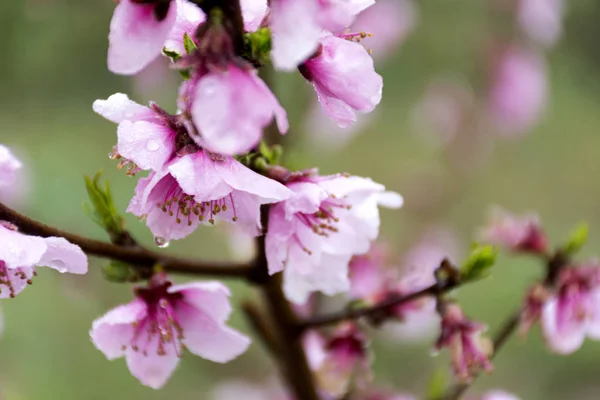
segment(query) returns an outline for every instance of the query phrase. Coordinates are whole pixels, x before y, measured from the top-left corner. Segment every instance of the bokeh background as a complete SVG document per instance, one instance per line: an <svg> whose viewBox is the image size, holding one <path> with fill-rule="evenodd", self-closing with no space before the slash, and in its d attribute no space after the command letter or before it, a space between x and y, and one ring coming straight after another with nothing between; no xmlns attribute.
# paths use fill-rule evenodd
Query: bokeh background
<svg viewBox="0 0 600 400"><path fill-rule="evenodd" d="M598 47L600 3L594 0L569 1L557 24L564 27L553 40L537 40L515 19L516 0L417 0L411 9L405 6L396 24L405 29L390 50L374 50L377 67L385 80L384 100L372 118L361 122L361 131L351 138L312 119L313 90L298 75L278 75L276 89L292 120L287 161L298 167L319 166L324 174L342 171L371 177L404 195L406 204L402 210L382 213L382 233L399 265L412 246L440 233L452 243L454 254L465 254L493 203L515 211L537 210L554 243L559 243L577 222L588 221L592 232L583 256L592 256L600 251L600 185L598 181L600 137L600 54ZM139 102L155 101L173 111L178 76L159 63L135 79L114 76L106 70L107 31L114 5L113 1L23 0L0 2L0 142L12 147L26 165L19 192L7 194L17 208L40 220L77 233L103 239L105 234L84 215L81 206L86 197L82 177L102 170L111 183L118 206L124 211L135 184L106 156L116 141L115 126L91 112L92 101L123 91ZM44 271L20 297L1 303L6 328L0 342L0 398L8 400L41 399L211 399L211 392L222 380L239 379L257 382L266 381L273 373L273 365L258 342L253 344L250 351L228 365L217 365L188 355L162 392L143 387L129 374L123 360L109 362L91 343L87 334L93 320L110 308L130 299L131 287L104 281L99 270L104 261L93 259L89 275L72 277ZM513 338L495 361L495 374L479 379L473 393L500 386L524 399L598 399L600 392L600 343L588 341L578 353L568 357L553 355L546 348L537 328L525 339ZM459 299L471 317L489 323L492 330L520 303L525 287L544 272L534 260L502 256L491 278L461 290ZM430 356L431 339L415 341L389 332L375 334L375 369L377 382L422 396L432 375L447 369L447 358ZM518 45L545 62L545 69L519 69L507 91L510 111L494 119L493 92L501 57L510 45ZM192 256L224 259L233 257L224 228L202 229L185 241L173 244L165 251ZM152 246L152 236L133 216L127 216L128 226L139 240ZM255 294L239 282L229 282L235 293L234 303ZM533 113L527 123L505 133L505 128L528 112ZM251 331L238 310L231 323L246 332ZM540 31L553 24L551 17Z"/></svg>

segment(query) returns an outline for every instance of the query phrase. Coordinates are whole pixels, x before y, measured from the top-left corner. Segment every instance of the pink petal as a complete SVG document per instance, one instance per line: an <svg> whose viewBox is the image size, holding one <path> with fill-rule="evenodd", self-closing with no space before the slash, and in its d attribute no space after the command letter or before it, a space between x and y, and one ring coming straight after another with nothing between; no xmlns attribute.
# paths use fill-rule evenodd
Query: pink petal
<svg viewBox="0 0 600 400"><path fill-rule="evenodd" d="M177 223L177 215L171 216L167 213L162 211L159 207L153 207L148 213L146 219L146 224L154 236L162 238L168 241L182 239L188 236L197 228L200 223L199 218L192 213L189 217L180 216L181 223ZM174 207L175 213L177 212L176 207Z"/></svg>
<svg viewBox="0 0 600 400"><path fill-rule="evenodd" d="M293 214L298 212L302 213L311 214L317 212L322 202L331 195L318 185L310 182L289 183L288 187L293 191L293 196L286 200L284 204L286 215L286 219L292 218Z"/></svg>
<svg viewBox="0 0 600 400"><path fill-rule="evenodd" d="M176 0L178 4L176 21L165 42L164 47L169 50L178 52L180 54L184 55L186 52L183 42L184 35L187 33L190 37L194 36L195 31L200 23L204 22L206 18L204 13L197 5L186 0Z"/></svg>
<svg viewBox="0 0 600 400"><path fill-rule="evenodd" d="M590 293L591 309L592 315L591 315L588 323L587 332L588 337L596 340L600 340L600 290L597 289Z"/></svg>
<svg viewBox="0 0 600 400"><path fill-rule="evenodd" d="M0 261L4 262L7 268L31 267L37 265L47 249L46 242L41 238L33 236L28 236L15 231L10 230L0 225L0 243L3 243L0 247Z"/></svg>
<svg viewBox="0 0 600 400"><path fill-rule="evenodd" d="M317 97L319 103L328 117L332 119L336 124L338 128L347 128L357 121L356 112L347 104L343 101L329 95L321 88L316 85L314 87Z"/></svg>
<svg viewBox="0 0 600 400"><path fill-rule="evenodd" d="M215 161L214 168L225 182L234 189L254 195L258 196L262 199L262 203L271 203L281 201L289 198L292 194L290 190L278 182L257 173L244 166L239 162L233 159L229 159L224 162Z"/></svg>
<svg viewBox="0 0 600 400"><path fill-rule="evenodd" d="M319 185L328 192L339 198L344 198L350 195L357 194L365 194L369 195L375 193L380 193L384 191L385 187L369 178L364 178L356 176L337 175L331 175L319 181Z"/></svg>
<svg viewBox="0 0 600 400"><path fill-rule="evenodd" d="M192 282L173 286L168 289L169 293L181 293L183 296L183 301L199 310L208 314L215 322L223 323L228 319L232 309L230 303L229 298L231 294L229 289L220 282L213 281L211 282Z"/></svg>
<svg viewBox="0 0 600 400"><path fill-rule="evenodd" d="M87 273L88 267L87 257L83 252L80 247L70 243L66 239L57 237L50 237L44 239L47 246L47 249L41 258L38 264L44 266L54 269L62 273L69 272L67 273L82 274Z"/></svg>
<svg viewBox="0 0 600 400"><path fill-rule="evenodd" d="M113 73L131 75L140 71L152 61L160 55L163 45L175 23L177 14L178 2L171 2L170 7L165 19L157 22L153 14L154 5L136 4L129 0L123 0L116 6L110 26L108 60L108 67Z"/></svg>
<svg viewBox="0 0 600 400"><path fill-rule="evenodd" d="M27 281L32 278L35 270L31 267L22 267L18 268L6 269L7 278L10 282L10 287L4 284L0 284L0 299L5 298L10 298L16 296L28 286Z"/></svg>
<svg viewBox="0 0 600 400"><path fill-rule="evenodd" d="M175 133L168 127L160 124L144 121L131 122L127 120L120 123L117 130L118 138L118 151L120 155L134 162L141 168L145 170L160 170L173 154L175 145L174 140Z"/></svg>
<svg viewBox="0 0 600 400"><path fill-rule="evenodd" d="M0 187L8 186L13 184L16 180L16 171L22 167L21 161L17 160L11 152L6 146L0 145Z"/></svg>
<svg viewBox="0 0 600 400"><path fill-rule="evenodd" d="M260 207L264 202L261 198L255 195L235 190L237 191L232 192L230 199L234 204L225 211L221 211L217 216L221 220L234 223L236 227L246 234L254 237L259 236L262 232L262 228L260 214ZM233 217L237 218L235 221Z"/></svg>
<svg viewBox="0 0 600 400"><path fill-rule="evenodd" d="M269 224L265 240L266 256L268 263L269 274L272 275L283 270L286 261L288 257L288 242L294 233L294 225L285 218L284 204L278 204L271 208L269 215Z"/></svg>
<svg viewBox="0 0 600 400"><path fill-rule="evenodd" d="M129 99L127 95L122 93L117 93L112 95L107 100L96 100L93 104L93 110L107 119L115 123L120 123L126 120L133 121L152 121L157 117L152 110Z"/></svg>
<svg viewBox="0 0 600 400"><path fill-rule="evenodd" d="M315 53L318 47L318 41L322 31L317 20L317 16L319 11L317 1L313 0L273 0L271 6L271 27L273 35L273 48L271 54L274 66L278 69L285 70L292 70Z"/></svg>
<svg viewBox="0 0 600 400"><path fill-rule="evenodd" d="M214 162L202 151L181 157L175 160L168 166L168 170L185 192L195 197L197 201L207 201L219 199L229 195L232 191L232 187L222 178L220 173L215 169L218 162Z"/></svg>
<svg viewBox="0 0 600 400"><path fill-rule="evenodd" d="M542 310L541 321L543 333L547 343L552 350L560 354L570 354L580 348L584 340L586 332L586 323L578 323L574 321L559 333L557 321L558 307L556 296L547 301Z"/></svg>
<svg viewBox="0 0 600 400"><path fill-rule="evenodd" d="M182 302L177 309L177 314L178 320L183 329L184 335L182 342L190 352L204 358L215 362L222 363L230 361L246 351L251 342L249 338L235 330L228 327L221 322L216 321L207 313L199 310L195 307Z"/></svg>
<svg viewBox="0 0 600 400"><path fill-rule="evenodd" d="M126 211L138 217L141 217L148 212L148 207L144 200L144 193L148 190L148 185L152 182L152 178L155 174L153 171L148 177L140 178L134 190L134 196L130 202Z"/></svg>
<svg viewBox="0 0 600 400"><path fill-rule="evenodd" d="M130 346L127 350L125 355L128 367L132 375L138 379L143 385L148 386L154 389L159 389L165 385L167 381L178 365L180 360L181 348L176 349L177 343L168 343L163 346L165 353L159 355L158 350L160 342L160 335L156 334L149 337L146 331L142 331L137 341L139 344L139 351L134 351Z"/></svg>
<svg viewBox="0 0 600 400"><path fill-rule="evenodd" d="M133 324L141 320L146 316L147 310L145 303L138 300L136 300L127 304L119 306L111 310L100 318L94 321L90 333L91 340L98 349L110 360L118 358L125 354L124 346L129 346L134 338L134 328Z"/></svg>
<svg viewBox="0 0 600 400"><path fill-rule="evenodd" d="M241 0L240 3L242 10L243 17L244 21L244 27L246 31L250 32L257 31L266 15L268 7L267 4L267 0Z"/></svg>

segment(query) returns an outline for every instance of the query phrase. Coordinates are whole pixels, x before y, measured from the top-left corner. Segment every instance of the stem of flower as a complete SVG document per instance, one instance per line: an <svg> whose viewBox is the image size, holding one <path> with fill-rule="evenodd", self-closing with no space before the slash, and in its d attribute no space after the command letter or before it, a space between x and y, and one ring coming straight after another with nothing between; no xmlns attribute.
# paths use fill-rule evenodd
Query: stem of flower
<svg viewBox="0 0 600 400"><path fill-rule="evenodd" d="M298 334L308 329L320 327L335 324L347 320L352 320L367 316L378 314L392 307L398 306L415 300L424 296L436 296L447 292L460 286L458 282L449 281L446 283L432 285L421 290L407 295L395 296L373 306L355 309L345 310L325 315L313 317L300 322L297 327Z"/></svg>
<svg viewBox="0 0 600 400"><path fill-rule="evenodd" d="M22 233L44 237L62 237L81 248L85 253L99 257L122 261L131 264L142 271L142 276L151 275L154 266L159 263L166 272L195 275L209 275L219 277L244 278L253 281L252 276L254 269L254 262L244 263L218 262L210 262L186 259L167 255L138 246L120 245L91 239L63 231L34 220L0 203L0 219L14 224Z"/></svg>

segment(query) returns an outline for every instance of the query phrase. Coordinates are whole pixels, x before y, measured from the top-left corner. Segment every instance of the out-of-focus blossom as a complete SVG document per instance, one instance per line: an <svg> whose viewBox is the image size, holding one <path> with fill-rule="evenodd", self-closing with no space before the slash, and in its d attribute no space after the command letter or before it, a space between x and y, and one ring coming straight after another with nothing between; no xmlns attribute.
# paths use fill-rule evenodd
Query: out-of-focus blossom
<svg viewBox="0 0 600 400"><path fill-rule="evenodd" d="M350 383L354 379L359 388L371 379L369 358L367 352L368 341L365 334L353 323L345 323L339 327L328 337L324 341L324 354L319 364L314 362L310 365L314 370L318 386L322 391L337 398L347 393Z"/></svg>
<svg viewBox="0 0 600 400"><path fill-rule="evenodd" d="M481 396L480 400L520 400L518 397L513 394L506 392L502 390L491 390L493 391L489 391L482 396Z"/></svg>
<svg viewBox="0 0 600 400"><path fill-rule="evenodd" d="M488 103L488 111L497 130L501 134L511 136L518 136L530 130L539 120L545 108L548 89L548 80L546 67L544 59L533 51L524 47L514 45L504 49L498 57L498 61L493 70L492 76L493 80Z"/></svg>
<svg viewBox="0 0 600 400"><path fill-rule="evenodd" d="M186 0L177 0L178 4L175 23L169 33L163 46L170 51L174 51L182 55L187 54L184 45L184 37L186 33L191 37L193 37L198 25L205 21L206 17L201 9L194 4Z"/></svg>
<svg viewBox="0 0 600 400"><path fill-rule="evenodd" d="M577 350L583 344L585 337L600 340L600 266L596 262L576 268L566 268L561 271L556 286L556 292L543 306L541 322L545 339L552 350L561 354L569 354Z"/></svg>
<svg viewBox="0 0 600 400"><path fill-rule="evenodd" d="M370 35L360 42L372 51L373 56L376 61L382 61L399 48L403 42L413 30L418 21L418 15L416 6L412 0L378 0L374 5L361 12L350 29L353 32L365 32Z"/></svg>
<svg viewBox="0 0 600 400"><path fill-rule="evenodd" d="M240 4L244 21L244 26L246 31L252 32L257 30L261 25L267 14L268 8L267 0L240 0Z"/></svg>
<svg viewBox="0 0 600 400"><path fill-rule="evenodd" d="M234 260L241 261L250 261L255 257L257 249L255 237L242 229L233 224L228 224L222 226L222 227L227 238L227 241L229 252Z"/></svg>
<svg viewBox="0 0 600 400"><path fill-rule="evenodd" d="M374 4L375 0L274 0L271 4L271 26L273 34L273 49L271 55L276 68L290 71L312 56L319 47L319 38L323 35L323 31L338 32L351 25L357 14Z"/></svg>
<svg viewBox="0 0 600 400"><path fill-rule="evenodd" d="M280 132L286 134L288 127L287 115L267 85L257 75L255 70L242 69L231 64L225 72L218 71L200 75L184 82L180 91L180 107L190 113L199 135L194 137L198 144L208 150L227 155L232 155L245 153L257 145L261 138L263 129L275 118Z"/></svg>
<svg viewBox="0 0 600 400"><path fill-rule="evenodd" d="M515 252L524 252L536 254L543 254L547 252L548 247L548 243L546 235L541 226L540 220L537 215L531 213L520 216L515 215L499 207L494 207L491 211L489 221L486 226L480 231L479 236L483 242L502 247Z"/></svg>
<svg viewBox="0 0 600 400"><path fill-rule="evenodd" d="M493 369L489 357L492 352L492 344L490 340L480 335L487 329L484 325L467 319L458 305L452 303L446 305L442 316L441 329L441 333L436 343L435 348L439 350L446 348L450 351L454 373L462 380L468 382L476 371L481 368L489 372Z"/></svg>
<svg viewBox="0 0 600 400"><path fill-rule="evenodd" d="M173 158L176 147L176 140L187 134L179 117L170 115L152 102L148 108L129 99L127 95L120 93L112 94L107 100L96 100L93 104L94 111L111 121L118 124L117 132L118 142L114 156L123 158L121 166L127 165L131 174L135 174L139 169L146 170L161 171L167 162Z"/></svg>
<svg viewBox="0 0 600 400"><path fill-rule="evenodd" d="M449 76L442 76L435 79L428 84L422 97L414 108L412 116L414 125L420 133L424 133L431 142L447 145L455 139L460 134L468 119L474 104L474 95L471 89L463 79Z"/></svg>
<svg viewBox="0 0 600 400"><path fill-rule="evenodd" d="M352 255L362 254L368 251L372 240L377 237L380 225L378 206L382 205L398 209L402 204L402 198L396 193L384 192L385 188L369 179L344 175L319 176L308 172L290 181L286 186L295 193L289 200L277 204L271 208L266 239L266 250L270 274L284 270L284 292L289 300L296 303L304 303L311 292L320 291L328 295L332 295L349 290L348 264Z"/></svg>
<svg viewBox="0 0 600 400"><path fill-rule="evenodd" d="M22 166L21 162L13 155L9 148L3 145L0 145L0 187L4 187L12 185L16 182L16 178L17 172Z"/></svg>
<svg viewBox="0 0 600 400"><path fill-rule="evenodd" d="M16 227L8 223L0 221L0 261L0 298L13 298L23 290L27 285L32 283L32 278L36 275L35 266L45 266L63 273L85 274L88 268L87 257L79 247L70 243L63 238L53 237L44 238L26 235L18 232Z"/></svg>
<svg viewBox="0 0 600 400"><path fill-rule="evenodd" d="M540 320L544 306L551 294L550 290L541 284L537 284L529 289L526 295L525 302L520 318L519 333L522 335L526 335L534 324Z"/></svg>
<svg viewBox="0 0 600 400"><path fill-rule="evenodd" d="M356 42L332 35L320 38L320 51L304 63L300 69L306 79L313 84L320 103L330 118L334 120L338 126L344 128L349 126L356 121L356 112L367 113L372 111L381 100L383 87L383 81L381 76L375 72L373 60L365 48Z"/></svg>
<svg viewBox="0 0 600 400"><path fill-rule="evenodd" d="M184 348L192 353L208 360L220 363L228 362L245 352L250 343L250 339L225 324L232 310L229 301L230 291L219 282L193 282L181 285L174 285L162 276L155 276L147 287L135 289L136 297L132 302L115 308L94 322L90 334L93 344L111 360L125 356L130 371L142 384L157 389L163 386L177 366Z"/></svg>
<svg viewBox="0 0 600 400"><path fill-rule="evenodd" d="M193 232L199 224L207 222L213 224L216 218L233 222L250 234L256 235L261 231L260 210L261 205L285 200L291 196L291 191L281 184L252 171L233 158L217 155L201 150L174 159L159 172L153 172L146 178L140 179L135 190L135 195L127 210L139 217L146 217L146 223L156 238L163 240L181 239Z"/></svg>
<svg viewBox="0 0 600 400"><path fill-rule="evenodd" d="M519 0L517 11L517 18L522 30L532 39L537 42L546 47L551 47L557 42L562 33L563 28L564 8L565 10L564 0Z"/></svg>

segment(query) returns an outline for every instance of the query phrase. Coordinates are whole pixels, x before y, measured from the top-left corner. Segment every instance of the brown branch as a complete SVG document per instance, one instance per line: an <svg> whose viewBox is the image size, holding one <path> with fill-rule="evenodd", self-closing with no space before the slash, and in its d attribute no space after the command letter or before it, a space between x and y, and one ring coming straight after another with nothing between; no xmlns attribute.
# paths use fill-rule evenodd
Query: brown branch
<svg viewBox="0 0 600 400"><path fill-rule="evenodd" d="M277 359L281 360L281 344L272 326L268 322L267 316L254 304L250 302L242 302L242 308L251 326L265 345L268 351Z"/></svg>
<svg viewBox="0 0 600 400"><path fill-rule="evenodd" d="M254 270L254 263L214 262L200 261L171 256L137 246L123 246L84 237L57 229L34 220L0 203L0 219L14 224L22 233L44 237L62 237L81 248L85 253L96 256L126 262L151 274L153 266L159 263L166 272L196 275L209 275L221 277L230 277L245 278L252 280L251 275Z"/></svg>
<svg viewBox="0 0 600 400"><path fill-rule="evenodd" d="M302 332L308 329L325 326L348 320L358 319L362 317L375 315L385 311L392 307L398 306L407 303L424 296L434 296L445 293L461 285L450 281L444 284L435 284L413 293L406 295L392 297L382 302L370 307L361 308L341 311L326 315L313 317L300 322L297 327L297 332Z"/></svg>

